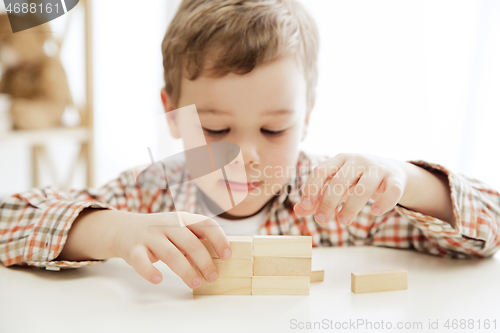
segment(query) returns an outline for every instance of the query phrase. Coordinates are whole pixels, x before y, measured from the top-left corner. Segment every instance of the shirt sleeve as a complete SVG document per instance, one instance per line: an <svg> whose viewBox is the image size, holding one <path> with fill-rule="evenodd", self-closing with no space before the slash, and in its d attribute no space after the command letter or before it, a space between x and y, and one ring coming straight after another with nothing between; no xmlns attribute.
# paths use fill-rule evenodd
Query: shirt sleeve
<svg viewBox="0 0 500 333"><path fill-rule="evenodd" d="M488 185L478 180L454 173L441 165L420 161L407 161L430 171L442 172L447 176L450 189L450 194L456 226L454 227L448 223L439 219L419 213L398 205L392 210L380 216L374 216L369 213L372 202L367 206L365 212L370 217L365 219L370 225L370 230L366 238L367 242L380 246L412 248L418 251L438 256L458 258L479 257L492 257L500 247L500 194ZM361 227L359 222L354 228Z"/></svg>
<svg viewBox="0 0 500 333"><path fill-rule="evenodd" d="M170 209L164 205L173 205L167 200L166 189L145 189L137 186L135 180L138 174L146 166L140 166L121 173L118 178L111 181L97 189L92 188L64 191L54 189L50 187L38 188L8 196L0 202L0 261L6 266L13 265L43 267L52 270L58 270L62 268L73 268L99 264L107 260L73 261L53 261L61 252L67 239L68 232L81 211L87 208L120 210L143 213L149 213Z"/></svg>

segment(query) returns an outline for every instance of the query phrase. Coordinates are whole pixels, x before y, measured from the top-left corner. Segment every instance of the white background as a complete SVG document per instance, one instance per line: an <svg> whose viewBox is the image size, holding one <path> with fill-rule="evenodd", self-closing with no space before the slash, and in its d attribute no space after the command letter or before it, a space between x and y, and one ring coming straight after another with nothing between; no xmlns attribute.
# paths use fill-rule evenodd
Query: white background
<svg viewBox="0 0 500 333"><path fill-rule="evenodd" d="M306 151L334 155L341 152L367 153L403 160L421 159L444 165L452 170L481 180L500 190L500 175L496 172L499 159L497 128L500 120L500 2L493 0L469 1L346 1L308 0L304 2L317 21L321 37L320 72L317 103L312 116L309 134L302 147ZM107 0L94 2L94 65L96 186L101 186L129 167L149 162L147 147L152 147L156 157L163 157L180 149L180 142L175 142L154 123L161 112L160 92L163 82L162 74L161 43L168 21L179 1L153 1ZM28 189L30 178L28 149L13 142L0 142L0 194L4 195ZM71 87L77 101L84 97L82 50L83 36L78 19L73 23L70 42L63 49L63 61L70 77ZM63 174L75 149L71 144L58 142L50 149L59 170ZM64 16L51 23L56 34L62 31ZM76 188L84 186L83 175L73 184Z"/></svg>

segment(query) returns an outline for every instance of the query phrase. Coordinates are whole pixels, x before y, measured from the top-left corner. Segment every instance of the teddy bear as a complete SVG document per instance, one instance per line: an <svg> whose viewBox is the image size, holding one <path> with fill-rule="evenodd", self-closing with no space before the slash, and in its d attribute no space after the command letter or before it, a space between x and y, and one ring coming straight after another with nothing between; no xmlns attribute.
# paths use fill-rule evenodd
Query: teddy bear
<svg viewBox="0 0 500 333"><path fill-rule="evenodd" d="M48 24L34 27L25 31L13 33L9 21L8 14L0 14L0 93L10 95L10 115L14 129L27 130L38 129L61 126L61 118L67 106L73 104L66 74L59 57L58 45L54 40Z"/></svg>

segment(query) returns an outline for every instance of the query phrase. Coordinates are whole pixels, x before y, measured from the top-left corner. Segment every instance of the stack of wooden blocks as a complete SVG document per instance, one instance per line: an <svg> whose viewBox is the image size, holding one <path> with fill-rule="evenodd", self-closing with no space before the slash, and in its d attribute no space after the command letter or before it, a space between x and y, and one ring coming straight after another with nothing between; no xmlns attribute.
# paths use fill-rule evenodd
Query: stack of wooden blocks
<svg viewBox="0 0 500 333"><path fill-rule="evenodd" d="M201 286L193 290L193 295L308 295L311 278L312 238L309 236L256 236L252 237L240 236L228 236L231 245L232 257L228 260L220 259L208 240L201 240L211 255L219 271L219 278L214 282L203 281Z"/></svg>

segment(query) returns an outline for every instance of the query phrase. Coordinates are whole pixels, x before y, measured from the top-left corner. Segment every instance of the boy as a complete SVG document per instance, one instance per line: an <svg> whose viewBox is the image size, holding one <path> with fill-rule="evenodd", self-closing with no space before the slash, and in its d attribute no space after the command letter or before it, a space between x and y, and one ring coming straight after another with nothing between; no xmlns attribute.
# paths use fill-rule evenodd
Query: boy
<svg viewBox="0 0 500 333"><path fill-rule="evenodd" d="M499 248L500 194L481 182L453 173L442 166L421 161L402 162L374 156L354 154L340 154L330 158L314 158L298 150L298 144L306 135L310 114L314 105L317 76L318 33L314 22L301 5L294 1L220 0L187 0L182 3L165 36L162 47L166 84L161 96L172 135L183 140L185 148L189 148L189 124L182 113L172 113L176 109L195 104L206 140L209 144L219 141L235 143L240 147L247 176L246 182L231 184L248 191L246 198L235 207L213 218L204 218L218 205L187 181L189 174L183 164L165 164L166 179L179 183L175 208L171 189L139 187L136 182L137 170L127 170L99 189L72 190L66 193L48 187L11 195L0 204L0 260L6 265L77 267L101 263L108 258L121 257L143 277L153 283L160 283L162 276L152 263L162 259L190 288L197 288L203 280L213 281L218 277L217 268L199 239L208 238L221 258L228 259L231 255L226 234L262 234L311 235L315 246L373 245L413 249L434 255L460 258L492 256ZM185 227L179 227L175 211L185 211L179 214ZM290 170L291 166L297 173L278 173L273 170Z"/></svg>

